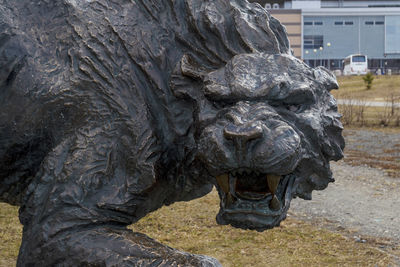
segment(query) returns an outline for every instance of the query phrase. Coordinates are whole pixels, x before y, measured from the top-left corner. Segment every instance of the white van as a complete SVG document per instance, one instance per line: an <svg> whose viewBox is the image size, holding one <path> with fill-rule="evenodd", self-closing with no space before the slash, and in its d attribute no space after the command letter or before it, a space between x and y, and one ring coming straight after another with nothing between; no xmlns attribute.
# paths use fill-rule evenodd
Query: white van
<svg viewBox="0 0 400 267"><path fill-rule="evenodd" d="M367 74L368 70L368 64L367 55L355 54L354 55L350 55L343 60L343 64L344 68L343 71L343 75L362 75Z"/></svg>

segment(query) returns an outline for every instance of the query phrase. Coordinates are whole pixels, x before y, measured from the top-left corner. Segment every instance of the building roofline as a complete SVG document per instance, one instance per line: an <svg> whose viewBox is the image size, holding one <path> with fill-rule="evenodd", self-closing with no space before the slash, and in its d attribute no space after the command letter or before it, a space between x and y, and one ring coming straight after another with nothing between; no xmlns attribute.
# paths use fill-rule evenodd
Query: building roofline
<svg viewBox="0 0 400 267"><path fill-rule="evenodd" d="M367 15L374 16L397 15L400 15L400 7L386 8L365 8L359 7L357 8L328 8L306 9L302 9L303 16L363 16Z"/></svg>
<svg viewBox="0 0 400 267"><path fill-rule="evenodd" d="M268 9L268 11L272 14L301 14L302 12L302 10L300 9Z"/></svg>
<svg viewBox="0 0 400 267"><path fill-rule="evenodd" d="M375 2L378 0L341 0L344 2ZM322 2L338 2L338 0L319 0ZM399 2L399 0L384 0L387 1Z"/></svg>

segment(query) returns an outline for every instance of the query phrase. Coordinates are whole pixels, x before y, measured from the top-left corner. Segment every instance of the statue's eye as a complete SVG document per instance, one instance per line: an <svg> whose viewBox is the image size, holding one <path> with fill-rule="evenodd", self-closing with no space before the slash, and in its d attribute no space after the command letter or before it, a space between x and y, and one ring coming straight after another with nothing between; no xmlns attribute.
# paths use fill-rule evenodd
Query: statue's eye
<svg viewBox="0 0 400 267"><path fill-rule="evenodd" d="M236 104L238 102L231 100L233 101L225 100L219 100L215 101L216 100L212 101L211 100L212 105L217 109L219 110L223 109L228 108Z"/></svg>
<svg viewBox="0 0 400 267"><path fill-rule="evenodd" d="M270 105L275 108L280 110L285 109L289 111L294 113L298 113L303 111L306 109L306 105L295 103L276 102L275 102L271 102Z"/></svg>
<svg viewBox="0 0 400 267"><path fill-rule="evenodd" d="M226 108L228 105L229 104L222 101L212 101L213 106L217 109L219 110L222 109Z"/></svg>
<svg viewBox="0 0 400 267"><path fill-rule="evenodd" d="M286 104L286 108L290 111L293 112L297 112L296 113L301 111L302 107L302 105L298 104L289 104L287 106Z"/></svg>

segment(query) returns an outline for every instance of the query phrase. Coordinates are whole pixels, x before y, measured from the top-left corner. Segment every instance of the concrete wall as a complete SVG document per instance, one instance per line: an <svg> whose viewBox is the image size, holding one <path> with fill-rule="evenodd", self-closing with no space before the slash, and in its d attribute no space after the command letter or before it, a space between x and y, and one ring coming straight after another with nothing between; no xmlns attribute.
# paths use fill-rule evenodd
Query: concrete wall
<svg viewBox="0 0 400 267"><path fill-rule="evenodd" d="M316 8L321 8L321 1L319 0L304 0L298 1L294 0L293 2L292 0L292 7L293 9Z"/></svg>
<svg viewBox="0 0 400 267"><path fill-rule="evenodd" d="M304 22L313 22L318 21L323 23L323 25L314 25L312 26L304 25L303 32L304 35L322 35L324 40L323 51L319 50L315 52L311 49L304 49L304 55L304 59L340 59L352 54L358 53L365 54L370 58L384 58L385 25L375 25L375 21L385 21L384 16L314 16L304 16ZM343 21L343 25L335 25L335 21ZM374 25L366 25L365 21L371 21ZM351 25L345 25L345 22L350 22L354 23ZM326 45L330 42L330 46Z"/></svg>
<svg viewBox="0 0 400 267"><path fill-rule="evenodd" d="M322 1L321 3L321 7L325 8L326 7L359 7L378 6L388 6L399 5L400 1L396 0L392 0L368 1L342 1L334 0L332 1Z"/></svg>

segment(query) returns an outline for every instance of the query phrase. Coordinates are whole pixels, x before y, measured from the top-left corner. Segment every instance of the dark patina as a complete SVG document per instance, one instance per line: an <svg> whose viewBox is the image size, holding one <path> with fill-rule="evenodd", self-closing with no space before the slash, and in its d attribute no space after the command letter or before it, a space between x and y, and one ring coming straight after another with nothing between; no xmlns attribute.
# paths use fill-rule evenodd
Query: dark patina
<svg viewBox="0 0 400 267"><path fill-rule="evenodd" d="M336 102L329 91L338 87L335 77L324 68L311 68L292 56L284 27L259 5L240 0L137 0L133 1L79 0L0 0L0 200L20 207L20 221L24 225L23 238L17 266L220 266L214 258L181 252L158 243L142 234L130 232L126 227L154 210L177 201L186 201L203 196L216 186L221 199L217 223L261 231L278 225L285 218L291 199L297 196L310 200L312 190L322 190L333 180L328 161L342 159L344 143Z"/></svg>

